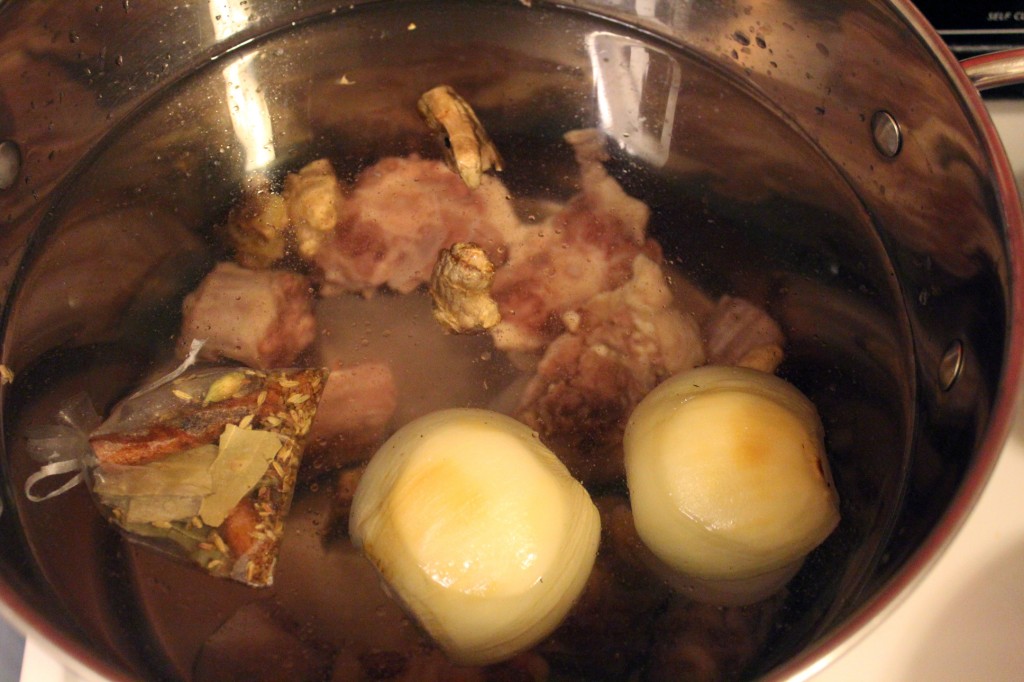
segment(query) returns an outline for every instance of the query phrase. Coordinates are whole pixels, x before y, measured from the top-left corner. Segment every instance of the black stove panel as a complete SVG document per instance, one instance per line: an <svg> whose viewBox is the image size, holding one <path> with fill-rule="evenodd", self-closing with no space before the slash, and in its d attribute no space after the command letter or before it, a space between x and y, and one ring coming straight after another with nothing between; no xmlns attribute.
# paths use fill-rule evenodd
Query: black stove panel
<svg viewBox="0 0 1024 682"><path fill-rule="evenodd" d="M917 0L915 4L937 30L954 52L966 56L1010 48L1024 47L1024 2L1001 2L997 0Z"/></svg>

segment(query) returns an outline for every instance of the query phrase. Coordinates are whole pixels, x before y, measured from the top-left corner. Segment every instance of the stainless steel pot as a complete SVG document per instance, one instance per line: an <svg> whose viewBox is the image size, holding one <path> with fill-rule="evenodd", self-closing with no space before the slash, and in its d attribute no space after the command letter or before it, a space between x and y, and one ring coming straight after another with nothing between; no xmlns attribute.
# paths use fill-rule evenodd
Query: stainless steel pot
<svg viewBox="0 0 1024 682"><path fill-rule="evenodd" d="M798 577L784 621L749 675L806 678L851 644L906 593L948 542L983 487L1007 433L1021 376L1022 216L1012 174L975 86L1003 83L1000 72L1020 56L957 63L913 6L901 0L698 2L595 0L568 2L302 2L213 0L176 5L128 0L116 3L5 2L0 7L0 280L4 288L3 361L18 377L3 389L5 440L0 586L3 614L80 665L115 679L184 675L174 652L191 651L230 604L244 603L249 594L228 586L215 606L187 594L188 574L131 550L98 518L87 495L71 494L48 506L30 506L21 491L31 467L24 454L23 425L53 409L60 391L85 385L111 401L148 367L174 328L176 304L215 255L208 233L249 173L291 169L325 148L354 167L421 136L411 107L419 93L440 81L452 82L478 106L508 157L510 185L563 187L554 141L563 126L599 124L617 141L626 188L682 218L653 226L670 259L709 290L737 292L766 301L791 339L786 374L816 401L825 420L836 478L844 501L843 524ZM188 616L189 629L169 624Z"/></svg>

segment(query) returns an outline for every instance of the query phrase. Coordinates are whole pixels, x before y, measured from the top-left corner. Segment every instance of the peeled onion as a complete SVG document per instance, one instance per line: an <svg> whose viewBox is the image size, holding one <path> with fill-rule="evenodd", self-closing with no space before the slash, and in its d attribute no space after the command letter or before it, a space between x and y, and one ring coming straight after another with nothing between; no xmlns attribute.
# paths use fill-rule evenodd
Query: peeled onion
<svg viewBox="0 0 1024 682"><path fill-rule="evenodd" d="M838 500L826 457L823 428L815 407L800 391L779 377L746 368L706 366L676 375L653 390L633 411L624 434L625 465L635 525L640 538L656 557L659 571L698 600L734 605L756 602L778 590L798 571L806 555L830 534L839 522Z"/></svg>
<svg viewBox="0 0 1024 682"><path fill-rule="evenodd" d="M389 588L455 662L480 666L505 659L535 644L558 626L584 587L595 560L600 531L599 514L586 491L528 427L502 414L478 409L448 409L426 415L402 427L376 452L360 481L350 513L350 537L376 567Z"/></svg>

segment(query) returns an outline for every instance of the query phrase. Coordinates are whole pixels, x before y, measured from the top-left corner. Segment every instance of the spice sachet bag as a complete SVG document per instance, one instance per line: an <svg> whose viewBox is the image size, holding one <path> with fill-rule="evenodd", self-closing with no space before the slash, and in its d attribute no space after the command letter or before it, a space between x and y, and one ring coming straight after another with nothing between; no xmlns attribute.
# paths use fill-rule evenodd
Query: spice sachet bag
<svg viewBox="0 0 1024 682"><path fill-rule="evenodd" d="M242 367L190 368L146 387L118 403L104 421L85 436L88 444L77 457L77 466L104 514L131 539L196 564L213 576L230 578L254 587L271 585L286 515L292 502L305 439L314 416L327 374L319 369L258 370ZM50 459L39 475L68 472L67 464ZM32 480L25 486L31 500L47 499L31 495Z"/></svg>

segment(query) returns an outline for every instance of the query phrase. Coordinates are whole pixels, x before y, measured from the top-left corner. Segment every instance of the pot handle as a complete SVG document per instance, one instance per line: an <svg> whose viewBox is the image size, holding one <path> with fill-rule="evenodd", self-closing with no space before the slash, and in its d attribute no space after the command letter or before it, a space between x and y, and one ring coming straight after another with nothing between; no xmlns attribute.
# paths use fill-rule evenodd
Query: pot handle
<svg viewBox="0 0 1024 682"><path fill-rule="evenodd" d="M1012 85L1024 83L1024 48L1019 48L991 53L969 58L960 62L963 69L975 87L982 90L1008 85Z"/></svg>

